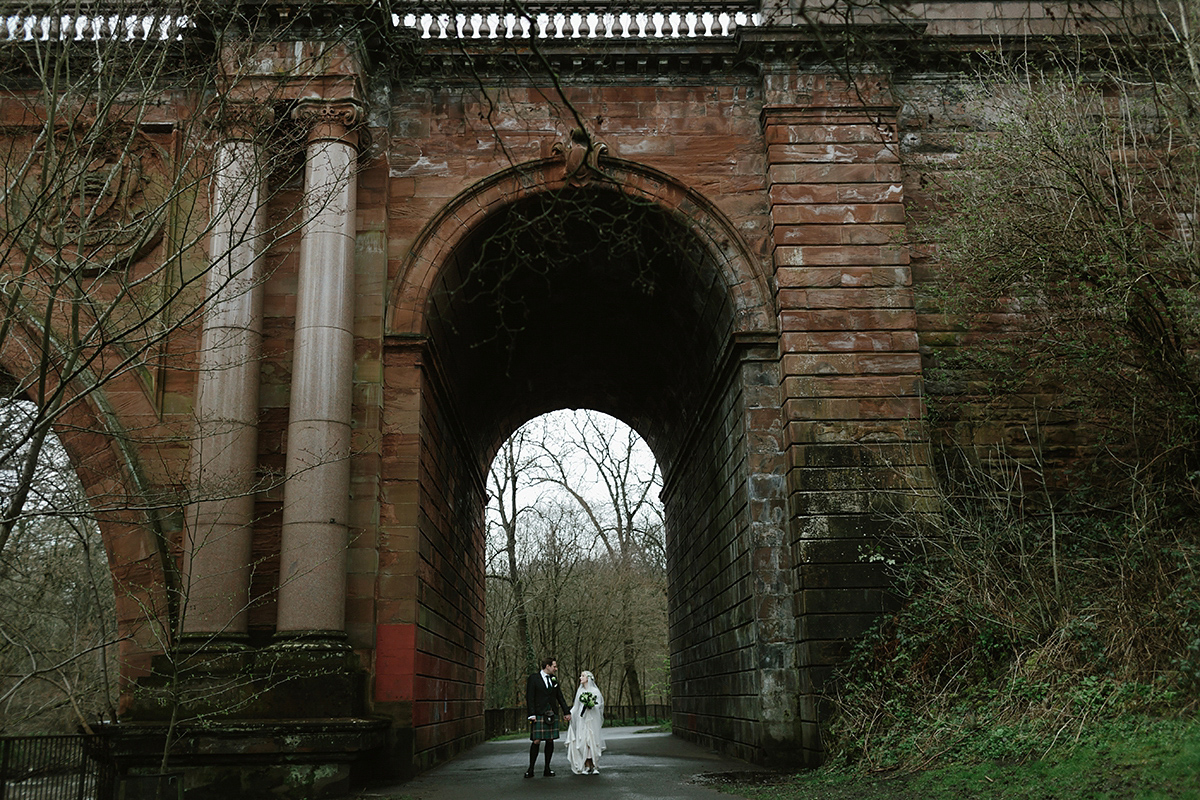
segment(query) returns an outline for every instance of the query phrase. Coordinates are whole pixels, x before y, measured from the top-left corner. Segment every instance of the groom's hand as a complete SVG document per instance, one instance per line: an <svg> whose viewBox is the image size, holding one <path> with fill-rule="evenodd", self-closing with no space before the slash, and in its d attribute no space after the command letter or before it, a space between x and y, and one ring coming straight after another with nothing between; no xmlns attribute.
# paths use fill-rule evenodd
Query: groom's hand
<svg viewBox="0 0 1200 800"><path fill-rule="evenodd" d="M564 719L569 722L571 718L571 714L569 713L564 716Z"/></svg>

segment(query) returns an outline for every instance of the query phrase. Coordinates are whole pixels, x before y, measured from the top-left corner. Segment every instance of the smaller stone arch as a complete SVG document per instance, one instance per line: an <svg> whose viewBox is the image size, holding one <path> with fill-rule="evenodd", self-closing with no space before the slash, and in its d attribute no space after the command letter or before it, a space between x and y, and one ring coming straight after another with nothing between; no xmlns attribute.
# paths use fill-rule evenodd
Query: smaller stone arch
<svg viewBox="0 0 1200 800"><path fill-rule="evenodd" d="M427 301L446 258L481 221L504 206L533 195L562 189L572 184L572 174L563 158L544 158L511 167L479 181L453 198L422 230L402 266L389 300L387 333L392 334L421 334L424 330ZM636 162L605 156L600 163L602 178L594 179L595 185L614 189L632 197L652 203L675 215L710 251L725 281L735 310L734 332L738 334L777 334L777 315L770 281L760 259L755 258L731 221L707 198L664 172Z"/></svg>
<svg viewBox="0 0 1200 800"><path fill-rule="evenodd" d="M166 534L154 511L153 494L124 420L132 418L153 419L158 417L142 382L132 370L114 371L103 386L96 385L92 372L84 372L62 385L61 363L52 357L45 373L46 391L66 393L52 427L67 453L95 515L108 560L115 596L121 670L121 711L129 707L133 680L150 673L152 658L166 648L172 602ZM29 318L15 319L0 345L0 371L16 380L19 388L23 377L39 375L43 341L53 342L53 336L45 338Z"/></svg>

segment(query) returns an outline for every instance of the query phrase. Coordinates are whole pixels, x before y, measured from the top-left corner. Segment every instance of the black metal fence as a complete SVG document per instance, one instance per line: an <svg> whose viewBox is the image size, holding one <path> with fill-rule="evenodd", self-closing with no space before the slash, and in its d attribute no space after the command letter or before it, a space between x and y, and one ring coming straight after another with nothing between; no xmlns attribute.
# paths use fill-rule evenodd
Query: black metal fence
<svg viewBox="0 0 1200 800"><path fill-rule="evenodd" d="M115 771L100 737L78 734L13 737L0 737L0 800L112 800L115 790Z"/></svg>
<svg viewBox="0 0 1200 800"><path fill-rule="evenodd" d="M605 724L628 724L632 725L651 724L670 719L671 707L667 704L645 704L640 706L630 705L604 706ZM511 733L528 732L527 712L525 708L499 708L485 710L485 737L490 738Z"/></svg>

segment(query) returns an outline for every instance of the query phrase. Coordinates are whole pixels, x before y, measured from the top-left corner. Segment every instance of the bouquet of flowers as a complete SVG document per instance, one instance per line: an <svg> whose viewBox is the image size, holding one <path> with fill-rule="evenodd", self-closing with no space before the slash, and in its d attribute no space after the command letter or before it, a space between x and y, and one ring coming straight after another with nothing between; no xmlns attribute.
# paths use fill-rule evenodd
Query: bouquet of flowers
<svg viewBox="0 0 1200 800"><path fill-rule="evenodd" d="M582 692L579 697L581 705L583 709L581 713L586 714L587 710L592 708L597 704L597 699L594 693L590 692Z"/></svg>

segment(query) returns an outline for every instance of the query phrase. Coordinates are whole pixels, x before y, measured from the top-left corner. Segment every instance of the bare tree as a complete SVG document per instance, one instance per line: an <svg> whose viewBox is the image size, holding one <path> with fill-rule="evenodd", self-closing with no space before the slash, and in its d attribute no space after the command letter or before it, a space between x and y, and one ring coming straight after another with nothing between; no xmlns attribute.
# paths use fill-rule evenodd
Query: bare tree
<svg viewBox="0 0 1200 800"><path fill-rule="evenodd" d="M491 496L489 522L488 580L506 583L511 596L510 602L502 604L495 590L489 594L489 620L511 616L515 619L519 658L508 679L515 681L523 674L536 670L536 655L530 635L524 571L519 550L520 530L525 515L532 513L533 509L522 495L523 490L528 490L528 472L531 462L529 452L531 431L523 427L505 442L496 457L489 473L489 491ZM493 665L497 660L498 646L506 637L504 627L488 630Z"/></svg>
<svg viewBox="0 0 1200 800"><path fill-rule="evenodd" d="M158 4L121 0L101 4L31 0L0 16L5 56L0 75L6 118L0 148L0 352L4 371L0 412L6 416L0 442L0 570L5 597L27 596L32 542L43 552L82 556L90 567L92 605L76 619L80 627L71 642L40 652L16 635L5 639L20 660L6 659L3 701L18 701L11 687L56 686L57 702L75 705L79 721L115 716L116 699L106 696L115 648L144 671L156 652L155 674L140 680L141 699L170 709L164 763L179 727L202 716L238 711L253 695L246 675L234 675L217 691L209 684L189 686L185 676L202 661L194 656L222 631L185 643L184 621L201 596L188 563L208 548L204 518L181 529L185 510L202 503L253 502L256 493L279 485L283 477L267 468L236 476L196 468L199 459L238 435L230 420L204 418L188 406L198 379L242 366L258 372L258 354L235 324L202 331L209 310L253 297L270 277L261 254L269 247L284 255L304 225L330 199L310 192L302 211L294 201L305 154L296 121L297 103L282 79L255 82L255 49L289 34L216 3ZM133 564L114 553L111 589L99 579L105 560L96 531L134 528L148 543L144 563ZM89 693L68 670L100 657L94 709L79 699ZM44 586L77 580L66 557L42 560ZM52 495L48 463L78 473L84 488ZM234 599L225 624L246 613L254 598ZM237 209L214 198L219 177L226 197L245 198ZM110 612L114 596L124 611L118 633ZM204 38L191 35L200 20L207 27Z"/></svg>
<svg viewBox="0 0 1200 800"><path fill-rule="evenodd" d="M614 702L626 694L635 705L644 702L640 673L660 662L666 647L665 569L661 511L654 488L657 474L652 457L636 433L606 416L588 412L560 412L529 422L505 444L493 465L491 564L508 568L489 571L488 636L489 679L514 681L508 691L488 691L494 702L518 702L521 683L529 667L516 667L503 651L515 646L525 660L530 652L553 652L566 669L591 669L600 680L616 683ZM515 608L518 585L524 608ZM505 508L497 509L498 496Z"/></svg>
<svg viewBox="0 0 1200 800"><path fill-rule="evenodd" d="M27 508L12 534L10 547L0 555L0 730L9 733L89 728L95 720L116 718L117 669L114 594L99 532L87 511L86 497L57 438L51 436L43 445ZM25 402L0 405L0 438L19 437L33 413L32 404ZM18 477L13 470L0 469L0 492L11 497Z"/></svg>
<svg viewBox="0 0 1200 800"><path fill-rule="evenodd" d="M613 425L598 415L586 412L575 412L549 437L544 438L538 479L563 491L572 498L582 512L589 531L620 576L635 576L648 567L665 568L662 510L656 491L661 485L661 478L641 439L631 427ZM623 667L617 698L619 704L626 694L633 705L645 704L637 667L638 643L632 618L633 609L641 605L635 596L639 587L631 580L620 580L616 587L627 615L622 643ZM558 441L558 446L547 446L546 441Z"/></svg>

